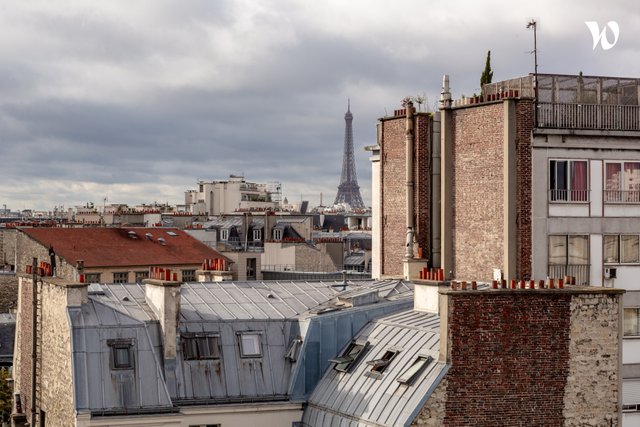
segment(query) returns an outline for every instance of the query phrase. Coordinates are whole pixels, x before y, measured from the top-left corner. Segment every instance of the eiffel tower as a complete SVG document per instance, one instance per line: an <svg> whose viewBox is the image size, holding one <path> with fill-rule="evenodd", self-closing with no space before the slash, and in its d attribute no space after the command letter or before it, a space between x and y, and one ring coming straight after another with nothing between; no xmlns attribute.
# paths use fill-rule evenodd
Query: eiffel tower
<svg viewBox="0 0 640 427"><path fill-rule="evenodd" d="M353 149L353 135L352 126L353 116L350 111L350 99L348 102L348 110L345 115L345 134L342 173L337 195L334 204L346 203L353 209L364 209L365 207L361 196L357 179Z"/></svg>

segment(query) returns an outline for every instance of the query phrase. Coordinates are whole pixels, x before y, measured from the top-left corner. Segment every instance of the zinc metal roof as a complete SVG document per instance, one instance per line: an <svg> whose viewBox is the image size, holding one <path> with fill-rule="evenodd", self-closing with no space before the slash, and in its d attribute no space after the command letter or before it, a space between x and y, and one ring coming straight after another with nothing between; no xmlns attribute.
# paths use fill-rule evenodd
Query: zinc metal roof
<svg viewBox="0 0 640 427"><path fill-rule="evenodd" d="M439 332L439 317L434 314L406 310L379 318L369 323L357 334L356 339L369 342L369 346L362 358L346 373L335 371L332 364L327 370L310 397L303 419L306 426L409 426L446 372L447 365L438 361L440 337ZM413 362L420 355L431 356L433 360L411 385L402 384L396 380ZM365 362L381 358L389 349L399 351L378 379L368 375L372 367Z"/></svg>

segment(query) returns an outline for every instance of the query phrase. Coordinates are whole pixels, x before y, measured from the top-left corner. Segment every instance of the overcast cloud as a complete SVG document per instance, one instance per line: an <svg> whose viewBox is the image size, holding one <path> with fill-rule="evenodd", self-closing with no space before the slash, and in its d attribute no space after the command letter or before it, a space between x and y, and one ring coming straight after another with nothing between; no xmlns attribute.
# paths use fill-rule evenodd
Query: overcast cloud
<svg viewBox="0 0 640 427"><path fill-rule="evenodd" d="M289 201L308 200L315 206L323 193L325 205L334 200L340 178L347 98L351 99L358 178L365 203L370 204L370 166L364 146L374 144L376 120L398 108L406 95L427 95L429 109L436 107L443 74L449 73L454 96L477 93L487 50L491 50L495 82L533 72L533 33L524 26L532 17L538 21L539 72L640 77L640 9L635 1L542 1L534 2L462 0L428 1L335 0L325 1L284 0L10 1L0 0L0 204L13 209L66 207L109 199L108 203L184 202L184 191L195 187L197 180L215 180L242 173L252 182L281 181ZM598 21L601 28L609 21L617 21L621 29L617 45L608 51L593 47L586 20Z"/></svg>

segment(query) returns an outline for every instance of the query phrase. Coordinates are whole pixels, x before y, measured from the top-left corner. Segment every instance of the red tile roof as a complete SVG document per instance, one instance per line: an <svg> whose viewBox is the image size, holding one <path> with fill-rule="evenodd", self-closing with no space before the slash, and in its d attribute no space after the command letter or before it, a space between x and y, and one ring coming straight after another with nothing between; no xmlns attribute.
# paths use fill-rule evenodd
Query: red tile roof
<svg viewBox="0 0 640 427"><path fill-rule="evenodd" d="M136 227L116 228L23 228L23 232L47 248L52 245L56 254L71 264L75 265L76 261L82 259L86 267L151 266L168 266L201 264L204 259L217 258L224 258L221 254L181 230L172 228L140 228ZM130 230L136 233L137 240L129 236ZM162 245L157 241L161 236L165 241L166 245ZM152 241L145 237L146 233L152 234ZM168 232L176 233L175 237Z"/></svg>

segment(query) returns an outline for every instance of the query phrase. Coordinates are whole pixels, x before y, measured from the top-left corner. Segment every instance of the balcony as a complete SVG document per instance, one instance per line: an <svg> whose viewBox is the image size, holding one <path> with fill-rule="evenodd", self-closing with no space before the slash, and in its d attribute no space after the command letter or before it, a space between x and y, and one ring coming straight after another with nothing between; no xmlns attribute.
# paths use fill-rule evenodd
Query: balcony
<svg viewBox="0 0 640 427"><path fill-rule="evenodd" d="M636 204L640 203L640 190L603 190L603 199L605 203L616 204L616 203L623 204Z"/></svg>
<svg viewBox="0 0 640 427"><path fill-rule="evenodd" d="M589 190L574 190L554 189L549 190L549 201L553 203L589 203Z"/></svg>
<svg viewBox="0 0 640 427"><path fill-rule="evenodd" d="M635 105L611 105L564 103L538 102L538 128L600 130L631 131L640 131L640 107Z"/></svg>
<svg viewBox="0 0 640 427"><path fill-rule="evenodd" d="M590 285L590 264L575 264L553 265L549 264L548 267L548 277L555 278L562 278L565 276L572 276L576 278L575 282L577 286L578 285Z"/></svg>

